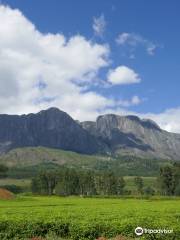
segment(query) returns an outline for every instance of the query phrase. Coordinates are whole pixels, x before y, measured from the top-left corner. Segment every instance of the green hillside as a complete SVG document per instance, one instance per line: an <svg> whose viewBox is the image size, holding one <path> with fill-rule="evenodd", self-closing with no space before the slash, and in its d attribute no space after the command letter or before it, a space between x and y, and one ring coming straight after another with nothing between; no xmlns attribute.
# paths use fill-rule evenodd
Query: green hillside
<svg viewBox="0 0 180 240"><path fill-rule="evenodd" d="M74 152L55 149L42 147L23 147L25 148L20 148L14 149L9 152L6 154L1 156L0 159L0 163L6 164L7 166L12 167L18 166L19 167L24 167L36 165L41 164L47 164L51 163L59 165L69 164L67 165L81 164L83 168L83 164L85 165L90 162L92 164L100 160L101 161L107 161L107 158L98 156L94 156L79 154Z"/></svg>
<svg viewBox="0 0 180 240"><path fill-rule="evenodd" d="M118 175L127 176L133 176L137 175L142 176L157 176L159 171L160 166L167 164L172 164L171 160L150 159L144 158L139 158L131 156L111 156L85 155L69 151L65 151L56 149L52 149L43 147L26 147L12 150L5 155L1 155L0 160L0 164L6 164L9 168L9 176L12 177L24 177L22 178L30 177L34 175L39 171L43 169L53 169L58 168L62 166L81 169L102 171L111 170Z"/></svg>

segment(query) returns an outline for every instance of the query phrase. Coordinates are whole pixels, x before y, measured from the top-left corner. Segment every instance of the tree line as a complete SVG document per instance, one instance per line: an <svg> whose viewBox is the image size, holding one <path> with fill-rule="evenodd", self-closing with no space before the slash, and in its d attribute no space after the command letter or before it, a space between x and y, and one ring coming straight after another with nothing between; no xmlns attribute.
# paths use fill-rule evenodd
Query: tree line
<svg viewBox="0 0 180 240"><path fill-rule="evenodd" d="M42 194L46 194L51 195L53 194L65 196L72 195L82 195L86 196L95 195L119 195L123 194L124 190L125 184L123 177L119 177L114 175L114 173L110 172L98 173L98 174L92 171L78 171L74 169L63 168L63 169L56 171L44 171L40 173L37 177L33 178L31 184L33 193Z"/></svg>
<svg viewBox="0 0 180 240"><path fill-rule="evenodd" d="M33 193L40 194L46 194L50 195L55 194L64 196L69 195L87 195L85 196L94 195L114 195L131 194L131 192L125 189L126 183L123 177L117 176L114 172L108 171L91 171L79 170L72 168L68 168L62 167L57 170L46 170L42 171L35 176L32 180L31 187ZM157 178L158 186L158 192L151 186L145 187L144 184L143 178L138 176L134 178L134 184L135 184L137 193L141 195L153 195L158 193L162 195L172 196L175 195L180 196L180 162L177 162L172 165L167 165L160 168L159 175ZM5 166L0 164L0 178L6 178L8 175L8 168ZM17 187L13 185L11 186L6 186L6 188L15 192L19 192L20 190L15 188Z"/></svg>
<svg viewBox="0 0 180 240"><path fill-rule="evenodd" d="M46 194L50 195L55 194L64 196L73 195L83 195L87 196L92 195L114 195L131 194L131 192L125 189L126 183L123 177L119 177L110 171L103 172L83 171L79 171L75 169L62 168L61 170L55 171L44 171L37 175L37 177L33 178L31 183L33 193L42 194ZM174 163L174 166L164 166L160 168L159 175L157 178L158 191L157 192L153 186L144 186L143 178L138 176L134 178L134 184L136 188L137 193L141 195L153 195L158 194L170 196L176 195L179 196L180 194L180 163Z"/></svg>

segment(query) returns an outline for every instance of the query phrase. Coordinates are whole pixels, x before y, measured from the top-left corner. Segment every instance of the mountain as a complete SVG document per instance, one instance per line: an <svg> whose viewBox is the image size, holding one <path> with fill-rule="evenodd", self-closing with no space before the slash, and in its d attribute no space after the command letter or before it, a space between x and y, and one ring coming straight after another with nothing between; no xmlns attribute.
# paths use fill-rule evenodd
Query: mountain
<svg viewBox="0 0 180 240"><path fill-rule="evenodd" d="M36 114L31 114L19 116L17 115L0 115L0 152L2 153L6 152L11 149L19 147L34 146L42 146L67 150L83 153L92 154L101 151L101 148L105 149L98 140L98 139L90 134L84 129L66 113L56 108L50 108L50 109L42 111Z"/></svg>
<svg viewBox="0 0 180 240"><path fill-rule="evenodd" d="M115 154L133 155L143 157L148 157L180 160L180 134L170 133L161 129L156 123L151 120L147 119L141 119L136 116L120 116L112 114L106 114L108 115L99 116L95 122L91 122L89 121L81 123L81 126L85 129L91 134L105 143L106 143L109 148Z"/></svg>
<svg viewBox="0 0 180 240"><path fill-rule="evenodd" d="M110 114L99 116L95 122L79 122L74 120L66 113L56 108L49 108L51 109L41 111L36 114L20 115L0 115L0 153L2 154L16 148L29 147L36 147L40 146L87 154L96 154L116 156L119 155L131 155L140 157L170 159L180 160L180 134L175 134L164 131L153 121L146 119L141 119L136 116L121 116Z"/></svg>

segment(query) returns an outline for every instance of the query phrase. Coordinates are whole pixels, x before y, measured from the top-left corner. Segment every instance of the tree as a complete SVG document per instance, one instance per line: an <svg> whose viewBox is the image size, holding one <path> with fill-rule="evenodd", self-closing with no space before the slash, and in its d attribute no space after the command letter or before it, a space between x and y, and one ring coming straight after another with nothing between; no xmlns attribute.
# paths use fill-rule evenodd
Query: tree
<svg viewBox="0 0 180 240"><path fill-rule="evenodd" d="M57 182L56 177L56 173L52 171L48 172L46 172L45 175L46 180L47 184L47 187L48 195L52 195Z"/></svg>
<svg viewBox="0 0 180 240"><path fill-rule="evenodd" d="M52 195L57 182L57 177L56 172L52 171L44 171L40 173L39 173L37 177L33 178L31 182L31 188L33 193L44 194Z"/></svg>
<svg viewBox="0 0 180 240"><path fill-rule="evenodd" d="M93 172L89 171L85 172L80 172L79 175L79 180L80 194L83 195L95 195L96 193L95 180L95 176Z"/></svg>
<svg viewBox="0 0 180 240"><path fill-rule="evenodd" d="M102 177L103 183L103 193L106 195L116 195L117 193L117 179L113 172L105 172Z"/></svg>
<svg viewBox="0 0 180 240"><path fill-rule="evenodd" d="M173 166L174 181L175 187L175 193L176 195L180 195L180 163L175 162Z"/></svg>
<svg viewBox="0 0 180 240"><path fill-rule="evenodd" d="M143 193L143 189L144 185L143 180L141 177L138 176L134 178L134 182L137 188L138 193L142 194Z"/></svg>
<svg viewBox="0 0 180 240"><path fill-rule="evenodd" d="M32 179L31 182L31 187L32 193L39 194L41 194L40 183L40 179L37 177L36 177Z"/></svg>
<svg viewBox="0 0 180 240"><path fill-rule="evenodd" d="M124 188L126 184L123 177L118 177L117 180L117 193L118 195L122 195L124 192Z"/></svg>
<svg viewBox="0 0 180 240"><path fill-rule="evenodd" d="M104 181L105 181L104 175L103 175L99 173L97 174L96 174L94 182L95 182L95 184L96 194L100 195L104 195L105 193Z"/></svg>
<svg viewBox="0 0 180 240"><path fill-rule="evenodd" d="M144 189L144 193L149 196L153 196L155 194L155 190L151 187L149 186Z"/></svg>
<svg viewBox="0 0 180 240"><path fill-rule="evenodd" d="M61 195L75 195L79 194L80 189L79 184L79 178L77 172L73 169L65 169L62 173L62 175L57 184L55 190L56 194Z"/></svg>
<svg viewBox="0 0 180 240"><path fill-rule="evenodd" d="M175 194L176 196L180 196L180 183L176 186L175 190Z"/></svg>
<svg viewBox="0 0 180 240"><path fill-rule="evenodd" d="M165 166L160 169L160 178L159 176L161 190L164 195L174 195L175 191L176 182L175 179L174 171L172 167L170 166Z"/></svg>
<svg viewBox="0 0 180 240"><path fill-rule="evenodd" d="M4 165L0 164L0 179L5 178L7 177L8 167Z"/></svg>

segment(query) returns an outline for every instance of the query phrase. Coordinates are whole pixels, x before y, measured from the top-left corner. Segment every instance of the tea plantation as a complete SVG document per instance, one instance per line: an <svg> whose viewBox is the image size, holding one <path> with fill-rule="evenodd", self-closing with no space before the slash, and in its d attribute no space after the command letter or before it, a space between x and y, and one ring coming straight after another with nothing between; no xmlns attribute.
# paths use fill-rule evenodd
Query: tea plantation
<svg viewBox="0 0 180 240"><path fill-rule="evenodd" d="M96 239L101 236L112 238L118 235L122 235L135 239L134 229L138 226L150 229L172 229L174 233L168 234L144 234L140 239L180 239L180 199L176 198L168 199L146 199L110 198L91 198L69 197L40 197L22 196L12 200L0 200L0 239L30 239L34 237L40 236L45 238L47 234L54 233L57 237L61 237L67 239Z"/></svg>

